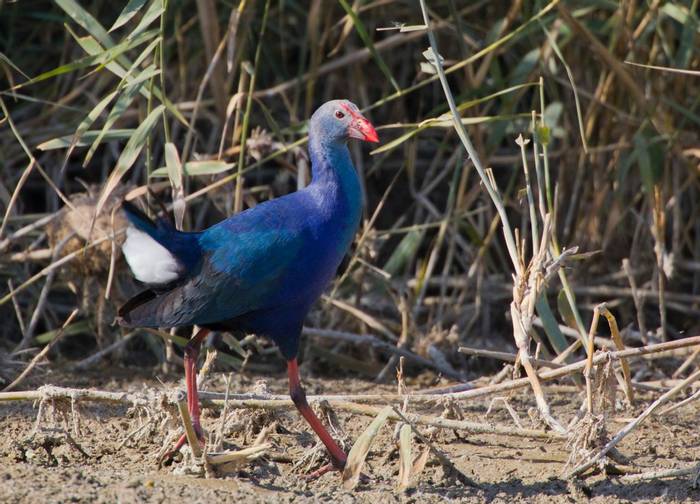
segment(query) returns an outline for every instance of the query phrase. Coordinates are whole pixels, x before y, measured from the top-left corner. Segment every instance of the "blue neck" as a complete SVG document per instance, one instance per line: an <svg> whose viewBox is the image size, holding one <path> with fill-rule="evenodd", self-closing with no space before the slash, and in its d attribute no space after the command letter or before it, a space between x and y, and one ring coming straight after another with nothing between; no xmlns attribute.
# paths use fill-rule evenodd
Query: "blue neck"
<svg viewBox="0 0 700 504"><path fill-rule="evenodd" d="M317 135L311 130L309 140L309 153L311 162L312 174L312 182L325 183L337 181L346 171L354 169L347 146L345 142L328 140L324 135Z"/></svg>
<svg viewBox="0 0 700 504"><path fill-rule="evenodd" d="M309 187L318 197L322 206L350 225L353 235L360 219L362 207L362 192L360 182L352 162L348 148L345 142L328 140L324 135L315 135L312 130L309 141L309 151L312 173L312 180Z"/></svg>

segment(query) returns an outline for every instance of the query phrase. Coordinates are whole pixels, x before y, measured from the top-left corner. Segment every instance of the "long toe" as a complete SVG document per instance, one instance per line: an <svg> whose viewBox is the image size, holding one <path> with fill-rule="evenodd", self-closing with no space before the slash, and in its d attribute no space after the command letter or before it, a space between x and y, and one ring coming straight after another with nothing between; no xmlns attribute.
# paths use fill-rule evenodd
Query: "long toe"
<svg viewBox="0 0 700 504"><path fill-rule="evenodd" d="M334 470L338 470L332 463L328 463L320 468L308 474L301 476L306 481L313 481L319 478L325 474Z"/></svg>
<svg viewBox="0 0 700 504"><path fill-rule="evenodd" d="M186 435L184 433L178 440L175 444L172 449L168 451L161 456L158 461L158 467L169 464L187 441Z"/></svg>

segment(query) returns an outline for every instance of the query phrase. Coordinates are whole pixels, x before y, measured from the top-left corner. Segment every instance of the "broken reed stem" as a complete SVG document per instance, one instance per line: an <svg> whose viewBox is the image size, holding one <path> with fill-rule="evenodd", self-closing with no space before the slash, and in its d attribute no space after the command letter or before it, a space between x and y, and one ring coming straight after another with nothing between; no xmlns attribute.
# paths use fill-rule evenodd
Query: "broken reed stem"
<svg viewBox="0 0 700 504"><path fill-rule="evenodd" d="M619 331L619 329L615 318L609 310L606 304L602 303L600 306L600 312L607 320L610 330L612 339L619 351L620 350L624 350L625 346ZM629 404L632 405L634 401L634 393L632 385L632 379L630 367L626 359L622 358L621 357L620 362L624 379L625 385L624 391Z"/></svg>
<svg viewBox="0 0 700 504"><path fill-rule="evenodd" d="M202 456L202 449L196 435L187 406L186 393L183 391L179 391L177 395L176 401L187 439L189 445L195 458L198 459Z"/></svg>
<svg viewBox="0 0 700 504"><path fill-rule="evenodd" d="M452 473L456 475L460 482L468 486L477 487L479 486L455 466L453 462L439 449L424 435L419 431L410 418L401 413L397 407L392 407L395 416L396 416L402 421L409 425L414 434L425 444L429 447L430 451L436 456L443 467L446 475Z"/></svg>
<svg viewBox="0 0 700 504"><path fill-rule="evenodd" d="M586 365L583 373L586 384L587 410L589 414L593 414L593 398L591 374L593 365L594 343L594 338L599 321L600 311L600 305L594 308L593 316L587 341L587 352Z"/></svg>
<svg viewBox="0 0 700 504"><path fill-rule="evenodd" d="M692 466L683 468L658 470L637 474L623 475L620 479L626 483L635 483L643 481L654 480L664 478L678 477L696 475L700 470L700 464L695 464Z"/></svg>
<svg viewBox="0 0 700 504"><path fill-rule="evenodd" d="M666 402L685 387L700 378L700 370L697 371L665 393L656 400L643 411L640 415L630 422L615 435L596 455L592 457L586 462L576 467L567 474L568 478L576 476L586 471L602 460L610 450L614 447L631 432L637 428L645 419L653 413L655 409Z"/></svg>
<svg viewBox="0 0 700 504"><path fill-rule="evenodd" d="M247 462L258 458L273 446L270 442L250 447L244 449L217 454L209 454L205 455L207 463L214 465L219 465L232 462Z"/></svg>
<svg viewBox="0 0 700 504"><path fill-rule="evenodd" d="M671 378L677 378L686 371L686 369L692 365L697 357L700 355L700 347L692 352L676 370L671 376Z"/></svg>
<svg viewBox="0 0 700 504"><path fill-rule="evenodd" d="M681 401L666 408L658 413L659 416L664 416L667 414L696 400L700 397L700 389L695 391L692 395Z"/></svg>
<svg viewBox="0 0 700 504"><path fill-rule="evenodd" d="M565 433L566 429L552 414L541 385L540 380L533 365L529 350L536 301L546 281L545 274L548 268L545 263L547 256L547 245L551 237L551 218L548 213L545 217L541 240L538 250L537 255L533 255L528 266L524 268L525 273L516 273L514 278L513 291L513 299L510 305L511 318L513 327L513 335L518 351L519 358L530 382L540 414L547 424L559 433Z"/></svg>

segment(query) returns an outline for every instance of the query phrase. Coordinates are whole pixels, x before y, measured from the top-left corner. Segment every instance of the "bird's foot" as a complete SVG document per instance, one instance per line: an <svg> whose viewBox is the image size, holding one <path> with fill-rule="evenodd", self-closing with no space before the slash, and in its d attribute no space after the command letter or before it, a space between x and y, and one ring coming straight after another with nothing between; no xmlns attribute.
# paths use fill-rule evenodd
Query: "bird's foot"
<svg viewBox="0 0 700 504"><path fill-rule="evenodd" d="M158 462L158 467L165 465L169 465L172 461L174 457L187 442L187 437L186 433L183 433L175 444L173 448L161 456ZM193 422L193 427L198 440L202 448L206 442L200 422L197 420Z"/></svg>
<svg viewBox="0 0 700 504"><path fill-rule="evenodd" d="M312 472L301 477L306 481L313 481L317 479L327 473L333 471L337 471L342 474L344 470L347 458L345 457L341 460L331 457L331 462Z"/></svg>
<svg viewBox="0 0 700 504"><path fill-rule="evenodd" d="M337 469L332 463L328 463L320 468L306 475L302 475L302 479L308 482L313 481L319 478L325 474L334 470L338 470L342 472L342 469Z"/></svg>

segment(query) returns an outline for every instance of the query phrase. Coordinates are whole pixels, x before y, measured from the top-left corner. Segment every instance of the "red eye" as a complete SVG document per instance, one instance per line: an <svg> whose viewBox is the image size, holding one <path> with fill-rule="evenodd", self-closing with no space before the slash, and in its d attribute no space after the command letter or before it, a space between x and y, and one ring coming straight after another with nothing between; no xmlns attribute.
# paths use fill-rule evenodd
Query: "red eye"
<svg viewBox="0 0 700 504"><path fill-rule="evenodd" d="M340 119L344 118L345 114L341 111L339 110L335 112L335 117L339 119Z"/></svg>

